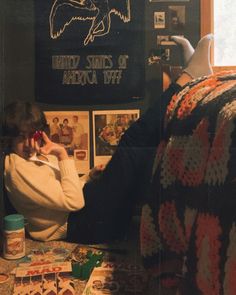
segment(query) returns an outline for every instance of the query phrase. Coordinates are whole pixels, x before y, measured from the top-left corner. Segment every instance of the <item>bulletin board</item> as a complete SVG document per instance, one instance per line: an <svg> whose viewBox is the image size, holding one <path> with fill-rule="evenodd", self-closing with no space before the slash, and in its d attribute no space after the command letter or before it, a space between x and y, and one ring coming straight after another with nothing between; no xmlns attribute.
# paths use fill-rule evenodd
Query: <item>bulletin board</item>
<svg viewBox="0 0 236 295"><path fill-rule="evenodd" d="M199 0L148 0L145 11L146 15L146 33L145 37L146 41L145 43L148 54L151 59L154 57L161 57L163 64L174 66L184 66L184 62L182 52L182 48L170 39L173 35L187 38L194 48L199 40L200 38L200 28L199 24L200 14L200 5Z"/></svg>

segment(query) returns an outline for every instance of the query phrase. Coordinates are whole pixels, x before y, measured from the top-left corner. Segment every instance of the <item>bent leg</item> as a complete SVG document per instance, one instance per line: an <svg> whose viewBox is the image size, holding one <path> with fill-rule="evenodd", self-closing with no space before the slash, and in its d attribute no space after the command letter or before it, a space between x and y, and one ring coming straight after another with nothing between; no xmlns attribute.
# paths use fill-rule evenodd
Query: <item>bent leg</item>
<svg viewBox="0 0 236 295"><path fill-rule="evenodd" d="M132 216L132 211L145 189L149 178L155 151L160 139L162 132L162 123L166 108L173 94L174 94L182 88L178 85L173 83L156 101L142 117L132 124L122 137L112 158L99 179L86 183L84 187L85 206L82 210L70 214L68 220L68 240L72 242L87 243L98 243L120 238L123 236Z"/></svg>

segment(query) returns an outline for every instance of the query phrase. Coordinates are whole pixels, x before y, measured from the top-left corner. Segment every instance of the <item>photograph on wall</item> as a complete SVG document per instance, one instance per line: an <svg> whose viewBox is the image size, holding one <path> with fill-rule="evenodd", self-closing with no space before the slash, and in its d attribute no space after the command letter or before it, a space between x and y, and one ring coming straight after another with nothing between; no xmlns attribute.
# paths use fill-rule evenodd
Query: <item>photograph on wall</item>
<svg viewBox="0 0 236 295"><path fill-rule="evenodd" d="M88 172L90 168L90 153L89 130L89 111L44 111L49 128L50 139L55 142L64 146L68 153L69 157L73 158L75 162L76 167L79 174L84 174Z"/></svg>
<svg viewBox="0 0 236 295"><path fill-rule="evenodd" d="M45 103L64 104L120 103L144 98L144 71L145 63L143 59L144 53L144 1L121 0L117 1L94 1L66 0L62 1L56 0L48 1L34 1L35 5L35 82L36 100Z"/></svg>
<svg viewBox="0 0 236 295"><path fill-rule="evenodd" d="M155 11L154 14L154 28L157 29L164 29L166 25L165 24L165 12L163 12Z"/></svg>
<svg viewBox="0 0 236 295"><path fill-rule="evenodd" d="M178 45L172 40L170 35L157 35L157 46L166 45ZM181 36L183 37L182 34Z"/></svg>
<svg viewBox="0 0 236 295"><path fill-rule="evenodd" d="M131 125L134 122L139 118L140 112L138 109L133 109L129 110L109 110L93 111L93 140L94 148L93 146L94 156L94 166L102 164L105 165L107 164L114 152L119 142L121 137L124 133Z"/></svg>
<svg viewBox="0 0 236 295"><path fill-rule="evenodd" d="M158 64L162 61L170 61L171 56L171 52L170 48L160 47L159 45L159 47L155 49L151 49L149 52L148 63L148 65L156 64L154 63Z"/></svg>
<svg viewBox="0 0 236 295"><path fill-rule="evenodd" d="M184 31L185 27L185 6L181 5L183 6L170 6L168 7L169 21L169 27L170 31L176 33L180 33Z"/></svg>
<svg viewBox="0 0 236 295"><path fill-rule="evenodd" d="M166 61L170 61L170 50L171 49L168 48L164 49L164 54L162 60Z"/></svg>

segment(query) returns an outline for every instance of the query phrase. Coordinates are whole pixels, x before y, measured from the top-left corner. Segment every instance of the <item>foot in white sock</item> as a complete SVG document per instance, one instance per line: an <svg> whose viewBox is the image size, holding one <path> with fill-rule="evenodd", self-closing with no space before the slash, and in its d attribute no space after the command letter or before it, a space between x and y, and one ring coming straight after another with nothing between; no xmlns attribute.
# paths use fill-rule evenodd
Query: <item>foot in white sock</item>
<svg viewBox="0 0 236 295"><path fill-rule="evenodd" d="M185 38L180 36L171 36L171 39L177 44L181 46L182 46L183 50L183 54L184 62L185 65L188 63L194 52L194 49L188 39Z"/></svg>
<svg viewBox="0 0 236 295"><path fill-rule="evenodd" d="M213 38L213 34L209 34L205 36L204 36L198 43L194 53L188 63L187 67L183 70L193 78L197 78L203 76L209 75L213 73L212 68L210 62L210 48Z"/></svg>

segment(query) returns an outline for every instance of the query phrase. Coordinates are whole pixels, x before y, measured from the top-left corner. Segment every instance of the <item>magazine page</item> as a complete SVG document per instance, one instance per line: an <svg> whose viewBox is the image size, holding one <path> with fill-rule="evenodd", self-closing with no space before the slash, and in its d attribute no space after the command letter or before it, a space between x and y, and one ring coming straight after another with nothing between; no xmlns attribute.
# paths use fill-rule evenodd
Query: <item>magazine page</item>
<svg viewBox="0 0 236 295"><path fill-rule="evenodd" d="M56 262L42 265L17 267L16 270L15 278L13 295L27 295L31 294L44 295L66 295L75 295L75 289L72 274L72 268L70 262Z"/></svg>
<svg viewBox="0 0 236 295"><path fill-rule="evenodd" d="M142 295L145 294L145 290L147 287L147 275L145 271L140 267L135 265L127 264L123 263L119 264L111 262L105 262L99 267L95 267L87 283L84 291L82 295L99 295L108 294L125 295L138 294Z"/></svg>

